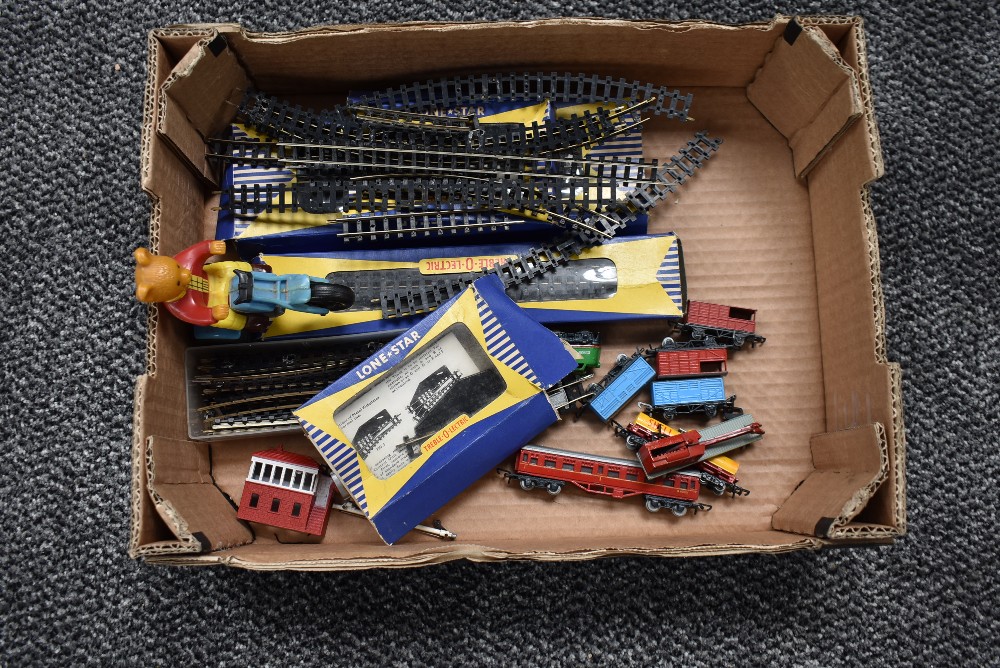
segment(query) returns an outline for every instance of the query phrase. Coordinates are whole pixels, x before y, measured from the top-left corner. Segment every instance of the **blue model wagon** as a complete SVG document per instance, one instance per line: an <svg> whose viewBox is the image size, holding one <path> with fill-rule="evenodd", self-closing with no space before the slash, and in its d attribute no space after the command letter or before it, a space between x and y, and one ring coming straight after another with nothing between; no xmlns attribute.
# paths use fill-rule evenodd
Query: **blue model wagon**
<svg viewBox="0 0 1000 668"><path fill-rule="evenodd" d="M708 417L712 417L721 412L725 420L743 411L734 405L736 397L733 395L727 398L722 377L709 377L655 382L651 384L652 409L660 413L664 418L669 420L679 414L690 414L701 413Z"/></svg>
<svg viewBox="0 0 1000 668"><path fill-rule="evenodd" d="M610 419L629 401L655 377L655 371L639 351L630 358L623 355L619 361L600 385L591 386L590 390L598 392L588 405L605 423Z"/></svg>

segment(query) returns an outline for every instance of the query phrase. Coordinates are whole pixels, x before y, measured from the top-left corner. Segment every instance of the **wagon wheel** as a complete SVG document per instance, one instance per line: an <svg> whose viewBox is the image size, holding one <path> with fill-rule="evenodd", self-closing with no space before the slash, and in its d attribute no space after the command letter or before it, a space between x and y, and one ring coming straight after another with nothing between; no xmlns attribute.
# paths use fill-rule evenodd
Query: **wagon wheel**
<svg viewBox="0 0 1000 668"><path fill-rule="evenodd" d="M715 484L711 486L711 489L715 495L719 496L723 496L725 494L726 490L725 484Z"/></svg>
<svg viewBox="0 0 1000 668"><path fill-rule="evenodd" d="M701 340L705 338L705 332L704 328L700 327L693 327L690 335L693 340Z"/></svg>
<svg viewBox="0 0 1000 668"><path fill-rule="evenodd" d="M620 365L624 364L628 361L629 357L623 353L620 353L616 358L616 363Z"/></svg>
<svg viewBox="0 0 1000 668"><path fill-rule="evenodd" d="M669 409L663 409L663 415L664 421L668 421L673 420L676 416L676 409L671 408Z"/></svg>
<svg viewBox="0 0 1000 668"><path fill-rule="evenodd" d="M559 494L561 492L562 486L556 483L548 483L546 487L549 494L554 496Z"/></svg>
<svg viewBox="0 0 1000 668"><path fill-rule="evenodd" d="M688 508L685 506L672 506L671 511L675 516L680 517L684 516L687 512Z"/></svg>
<svg viewBox="0 0 1000 668"><path fill-rule="evenodd" d="M626 445L629 450L635 451L647 442L636 435L632 434L626 437Z"/></svg>
<svg viewBox="0 0 1000 668"><path fill-rule="evenodd" d="M534 486L533 482L522 478L519 482L521 488L526 491L531 490Z"/></svg>
<svg viewBox="0 0 1000 668"><path fill-rule="evenodd" d="M647 499L645 503L646 509L650 512L658 512L661 506L653 499Z"/></svg>
<svg viewBox="0 0 1000 668"><path fill-rule="evenodd" d="M746 338L745 334L739 333L735 333L733 337L733 346L738 349L743 347Z"/></svg>
<svg viewBox="0 0 1000 668"><path fill-rule="evenodd" d="M704 413L706 417L711 418L715 416L717 412L717 406L713 405L707 405L704 409Z"/></svg>
<svg viewBox="0 0 1000 668"><path fill-rule="evenodd" d="M668 336L661 341L661 347L666 349L667 348L672 348L676 346L676 341L672 338Z"/></svg>

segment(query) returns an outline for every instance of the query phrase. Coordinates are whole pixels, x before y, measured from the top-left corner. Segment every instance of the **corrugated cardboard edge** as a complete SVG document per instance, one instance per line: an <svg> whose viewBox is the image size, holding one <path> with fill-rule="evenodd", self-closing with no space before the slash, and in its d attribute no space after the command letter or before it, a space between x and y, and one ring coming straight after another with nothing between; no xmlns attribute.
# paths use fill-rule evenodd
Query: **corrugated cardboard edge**
<svg viewBox="0 0 1000 668"><path fill-rule="evenodd" d="M884 169L869 77L865 36L862 18L845 16L779 17L778 21L797 21L806 36L826 26L835 26L837 30L847 29L847 33L834 44L830 39L816 39L815 43L841 68L852 73L852 83L857 89L864 118L870 179L860 187L859 193L865 244L868 255L868 273L870 278L875 362L883 366L889 379L889 402L891 406L891 424L881 425L887 432L892 451L888 450L887 475L881 477L881 484L891 479L893 513L892 526L861 522L830 521L824 532L829 538L826 544L836 544L840 541L883 540L906 533L905 442L901 394L901 372L898 364L889 363L886 355L885 306L881 283L878 239L870 198L870 181L882 177ZM854 125L853 121L844 125L800 175L806 177L812 169ZM859 489L859 495L872 501L877 486L869 492ZM830 51L835 48L841 49L843 54Z"/></svg>
<svg viewBox="0 0 1000 668"><path fill-rule="evenodd" d="M147 491L159 516L188 551L193 542L197 545L196 552L223 550L248 544L254 540L254 534L246 523L238 519L234 504L215 483L212 473L211 455L206 444L153 436L147 439L145 452Z"/></svg>
<svg viewBox="0 0 1000 668"><path fill-rule="evenodd" d="M247 76L236 55L218 30L214 30L194 45L160 86L157 112L156 131L178 154L194 172L207 182L212 183L216 180L205 153L205 142L208 137L219 135L229 124L236 111L237 103L248 87Z"/></svg>
<svg viewBox="0 0 1000 668"><path fill-rule="evenodd" d="M786 138L792 151L795 171L799 178L803 179L863 113L863 98L857 73L843 58L823 31L806 21L801 23L794 18L789 18L789 27L794 22L802 27L794 39L788 39L787 35L778 38L747 88L748 99ZM803 59L810 54L817 58L816 67L825 68L827 73L839 71L842 76L840 83L823 98L822 104L813 110L809 122L793 130L780 120L789 101L784 96L776 95L774 88L775 76L782 78L780 73L801 68ZM808 90L807 84L801 83L795 89ZM796 58L791 52L793 48L798 49ZM779 75L770 74L777 68ZM824 58L833 66L832 71Z"/></svg>
<svg viewBox="0 0 1000 668"><path fill-rule="evenodd" d="M899 364L888 362L886 351L886 321L884 295L881 282L881 267L878 238L875 219L871 206L870 186L866 184L860 191L869 256L869 268L872 285L872 303L876 334L875 339L876 362L888 365L891 379L892 424L888 426L892 435L892 449L890 460L895 487L895 528L876 525L861 525L851 528L846 527L840 530L846 536L857 538L880 538L904 535L907 531L906 498L906 444L902 397L902 372ZM851 24L853 36L853 57L857 65L856 71L869 143L869 153L875 180L884 176L884 163L871 86L864 20L860 17L833 16L827 17L818 16L798 19L803 26L821 26L831 24Z"/></svg>
<svg viewBox="0 0 1000 668"><path fill-rule="evenodd" d="M201 552L201 545L192 535L179 536L177 541L163 541L141 545L141 534L144 504L150 501L148 494L147 458L149 453L148 442L142 431L141 408L149 375L142 375L137 378L135 388L135 396L133 416L133 439L131 456L132 466L131 495L131 525L129 555L133 558L147 557L155 555Z"/></svg>
<svg viewBox="0 0 1000 668"><path fill-rule="evenodd" d="M698 556L718 556L735 554L758 553L776 554L808 549L817 550L825 543L815 538L801 538L785 544L776 545L756 544L709 545L676 548L638 549L605 549L562 552L509 552L476 545L451 545L447 551L428 551L401 558L327 559L268 562L247 561L236 556L221 553L193 556L176 556L158 555L147 560L151 563L170 565L197 566L221 565L259 571L286 570L311 571L342 571L381 568L408 568L438 564L462 559L482 563L517 560L526 561L583 561L606 557L636 556L680 558Z"/></svg>
<svg viewBox="0 0 1000 668"><path fill-rule="evenodd" d="M853 54L858 65L856 71L862 106L865 111L863 115L867 128L867 133L870 143L870 153L875 171L876 179L881 177L884 173L884 164L882 156L880 137L875 116L873 98L869 74L869 65L867 55L867 46L863 19L859 16L816 16L796 17L797 21L804 27L813 26L820 27L826 25L841 25L850 24L855 38L855 49Z"/></svg>
<svg viewBox="0 0 1000 668"><path fill-rule="evenodd" d="M161 220L162 216L160 199L151 189L153 145L156 134L157 120L162 112L159 92L158 77L159 65L165 56L163 46L160 41L160 37L178 37L183 36L198 37L204 41L219 33L215 30L183 28L153 30L149 32L147 38L147 73L143 104L143 122L140 137L140 186L149 198L151 207L148 231L149 250L154 254L159 253ZM146 359L147 375L156 375L156 334L158 322L158 308L152 304L148 309L147 324Z"/></svg>
<svg viewBox="0 0 1000 668"><path fill-rule="evenodd" d="M427 30L442 31L461 30L487 23L492 27L529 27L545 25L587 25L645 27L676 32L685 32L695 28L710 26L717 29L734 30L757 29L766 31L771 29L777 21L789 18L780 16L772 20L757 21L734 25L699 19L672 20L643 19L639 20L579 16L528 20L479 22L469 21L442 22L438 21L416 21L382 24L331 24L309 27L287 32L272 32L248 30L238 24L184 24L165 29L165 31L189 31L210 28L225 32L236 32L249 39L273 44L286 43L328 34L379 31L391 31Z"/></svg>
<svg viewBox="0 0 1000 668"><path fill-rule="evenodd" d="M861 535L858 528L849 532L843 531L852 520L857 517L889 475L889 455L885 429L879 422L866 426L814 436L810 443L815 469L792 494L772 518L772 528L779 530L817 536L823 538L847 538ZM865 448L865 443L874 444L875 451ZM866 481L861 487L853 488L861 479ZM838 505L837 515L827 512Z"/></svg>
<svg viewBox="0 0 1000 668"><path fill-rule="evenodd" d="M176 542L171 543L173 553L197 553L202 551L202 546L200 542L189 530L186 521L175 510L172 505L163 499L157 492L155 488L155 465L153 456L152 437L146 439L144 456L142 460L145 465L146 490L157 511L177 538Z"/></svg>

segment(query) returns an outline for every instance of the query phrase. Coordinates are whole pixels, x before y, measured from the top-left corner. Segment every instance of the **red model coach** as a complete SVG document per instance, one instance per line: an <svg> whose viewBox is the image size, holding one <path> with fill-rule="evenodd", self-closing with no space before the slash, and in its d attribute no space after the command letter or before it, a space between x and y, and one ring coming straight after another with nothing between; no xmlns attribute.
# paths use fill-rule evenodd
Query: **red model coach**
<svg viewBox="0 0 1000 668"><path fill-rule="evenodd" d="M518 480L522 489L543 488L553 495L558 494L567 482L587 492L619 499L639 495L644 495L647 510L654 512L666 507L677 516L683 516L690 508L694 511L711 509L711 505L699 503L700 479L696 474L677 473L651 482L636 461L562 450L533 445L522 447L517 456L514 472L502 471L506 478Z"/></svg>

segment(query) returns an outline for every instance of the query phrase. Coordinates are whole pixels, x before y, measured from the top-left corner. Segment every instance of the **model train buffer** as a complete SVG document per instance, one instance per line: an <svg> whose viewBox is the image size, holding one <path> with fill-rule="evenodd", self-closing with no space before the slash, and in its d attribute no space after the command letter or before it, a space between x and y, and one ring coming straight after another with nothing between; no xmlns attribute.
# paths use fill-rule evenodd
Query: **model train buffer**
<svg viewBox="0 0 1000 668"><path fill-rule="evenodd" d="M534 445L526 445L517 454L514 471L496 469L507 481L516 480L523 490L544 489L555 497L568 483L588 493L619 499L644 496L646 509L652 513L666 508L679 518L689 511L710 510L712 505L698 502L701 484L698 474L679 473L653 481L648 479L637 461L563 450Z"/></svg>

